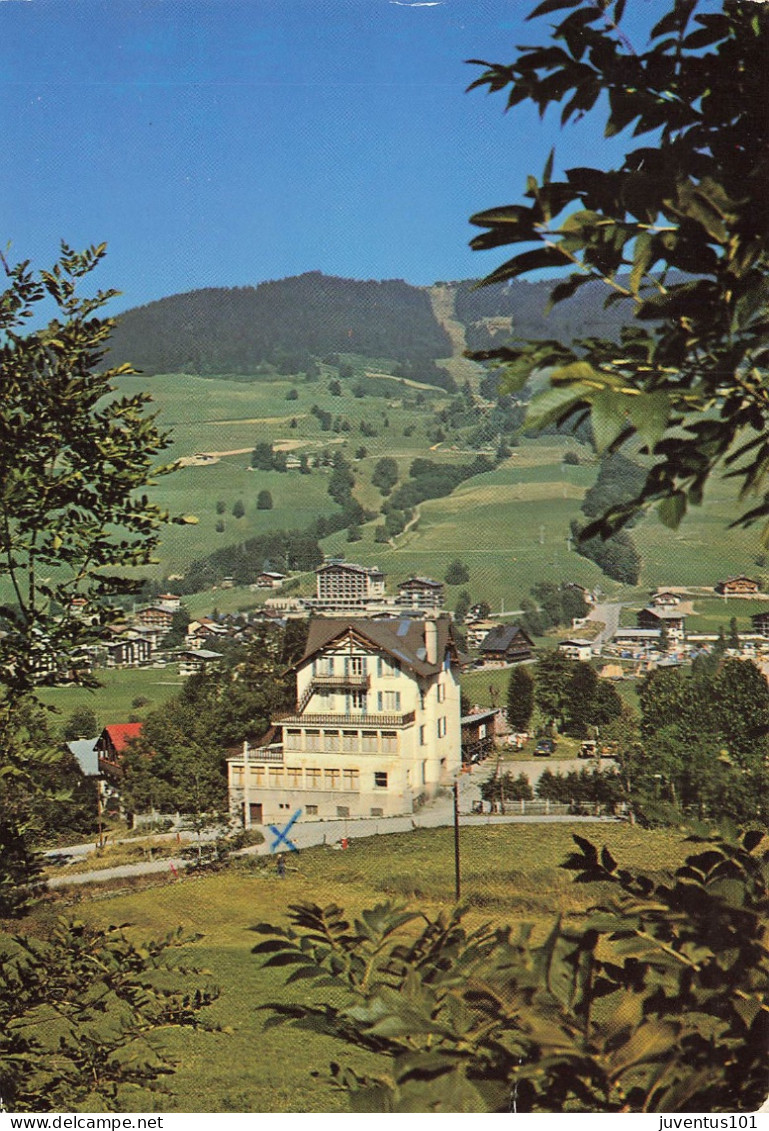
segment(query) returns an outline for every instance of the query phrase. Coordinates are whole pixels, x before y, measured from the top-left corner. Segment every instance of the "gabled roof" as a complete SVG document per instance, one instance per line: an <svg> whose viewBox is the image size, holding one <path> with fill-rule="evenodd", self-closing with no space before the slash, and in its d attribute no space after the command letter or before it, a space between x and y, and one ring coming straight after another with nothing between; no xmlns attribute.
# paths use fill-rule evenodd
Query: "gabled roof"
<svg viewBox="0 0 769 1131"><path fill-rule="evenodd" d="M480 651L506 651L515 641L520 640L533 647L533 642L525 631L519 625L512 624L508 625L500 625L490 630L480 645Z"/></svg>
<svg viewBox="0 0 769 1131"><path fill-rule="evenodd" d="M98 737L90 739L80 739L68 742L67 745L76 760L81 771L84 776L97 776L100 772L96 745L98 741Z"/></svg>
<svg viewBox="0 0 769 1131"><path fill-rule="evenodd" d="M140 736L143 725L141 722L132 722L134 723L116 724L105 727L102 733L108 736L116 752L121 753L126 749L130 741Z"/></svg>
<svg viewBox="0 0 769 1131"><path fill-rule="evenodd" d="M451 648L453 659L457 658L456 647L449 618L444 616L427 621L408 617L373 620L366 618L311 618L307 642L304 655L289 671L295 671L315 656L350 634L362 644L391 655L418 675L433 675L441 670L446 649ZM425 624L435 625L437 630L437 661L429 664L426 659Z"/></svg>

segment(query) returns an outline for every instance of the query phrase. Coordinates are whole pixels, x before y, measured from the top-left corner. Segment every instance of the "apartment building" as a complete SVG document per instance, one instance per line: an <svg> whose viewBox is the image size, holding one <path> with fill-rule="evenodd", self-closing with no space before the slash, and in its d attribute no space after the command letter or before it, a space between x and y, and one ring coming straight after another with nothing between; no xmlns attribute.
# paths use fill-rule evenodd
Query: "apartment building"
<svg viewBox="0 0 769 1131"><path fill-rule="evenodd" d="M442 786L449 785L461 767L461 738L458 657L448 615L430 619L396 618L376 621L360 618L318 618L311 620L305 654L292 670L296 680L296 706L290 714L276 720L269 745L249 748L228 760L230 806L249 824L285 820L299 808L306 818L326 819L387 816L413 812Z"/></svg>

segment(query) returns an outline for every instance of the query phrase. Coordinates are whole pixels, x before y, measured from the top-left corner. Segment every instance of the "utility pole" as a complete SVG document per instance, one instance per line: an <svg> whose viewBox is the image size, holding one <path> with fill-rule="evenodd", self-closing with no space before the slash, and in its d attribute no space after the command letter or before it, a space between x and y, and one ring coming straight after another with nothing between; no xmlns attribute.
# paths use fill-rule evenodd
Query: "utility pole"
<svg viewBox="0 0 769 1131"><path fill-rule="evenodd" d="M250 785L250 775L249 746L247 740L243 741L243 759L244 771L243 788L243 824L245 830L249 830L251 826Z"/></svg>
<svg viewBox="0 0 769 1131"><path fill-rule="evenodd" d="M455 776L453 787L454 825L454 846L455 868L455 901L459 902L461 895L460 862L459 819L459 797L458 780Z"/></svg>

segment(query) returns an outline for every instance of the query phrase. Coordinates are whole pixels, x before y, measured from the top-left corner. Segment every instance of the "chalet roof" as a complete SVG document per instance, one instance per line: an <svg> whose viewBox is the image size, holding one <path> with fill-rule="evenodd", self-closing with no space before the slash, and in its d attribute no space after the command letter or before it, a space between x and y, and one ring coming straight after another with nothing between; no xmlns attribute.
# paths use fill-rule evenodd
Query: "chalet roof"
<svg viewBox="0 0 769 1131"><path fill-rule="evenodd" d="M80 739L68 742L67 746L75 758L81 771L84 776L96 776L100 774L98 759L98 752L96 748L98 737L88 739Z"/></svg>
<svg viewBox="0 0 769 1131"><path fill-rule="evenodd" d="M468 726L474 723L481 722L497 717L500 713L499 708L492 708L486 710L474 712L461 717L460 722L461 726Z"/></svg>
<svg viewBox="0 0 769 1131"><path fill-rule="evenodd" d="M207 660L222 659L222 654L213 650L205 649L183 649L176 654L182 657L190 657L194 659Z"/></svg>
<svg viewBox="0 0 769 1131"><path fill-rule="evenodd" d="M288 671L295 671L309 660L349 634L361 641L394 657L418 675L432 675L442 670L445 650L450 647L456 659L456 647L450 622L446 615L429 621L405 617L376 620L365 618L319 617L310 619L309 631L304 656ZM437 662L427 663L425 647L425 627L427 623L435 625L437 632Z"/></svg>
<svg viewBox="0 0 769 1131"><path fill-rule="evenodd" d="M117 724L113 724L104 728L102 735L106 734L109 738L116 752L121 753L126 749L130 741L140 736L144 725L140 722L132 722L134 723Z"/></svg>
<svg viewBox="0 0 769 1131"><path fill-rule="evenodd" d="M574 638L568 638L570 639L565 639L558 642L558 647L588 647L592 649L593 644L593 640Z"/></svg>
<svg viewBox="0 0 769 1131"><path fill-rule="evenodd" d="M408 586L417 586L438 589L443 589L443 583L430 578L422 577L412 577L399 584L399 588L404 588Z"/></svg>
<svg viewBox="0 0 769 1131"><path fill-rule="evenodd" d="M490 630L480 645L480 651L505 651L517 640L521 640L533 648L533 642L526 632L517 624L499 625Z"/></svg>
<svg viewBox="0 0 769 1131"><path fill-rule="evenodd" d="M673 609L669 609L662 607L650 607L648 606L641 610L641 613L652 616L659 620L683 620L687 614L687 610L679 606Z"/></svg>

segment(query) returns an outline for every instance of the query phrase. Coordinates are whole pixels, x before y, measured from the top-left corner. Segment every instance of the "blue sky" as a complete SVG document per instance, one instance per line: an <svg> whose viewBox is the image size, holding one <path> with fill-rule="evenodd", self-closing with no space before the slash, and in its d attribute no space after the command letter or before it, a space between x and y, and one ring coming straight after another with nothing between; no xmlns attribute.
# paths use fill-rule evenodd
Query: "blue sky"
<svg viewBox="0 0 769 1131"><path fill-rule="evenodd" d="M403 278L415 284L482 275L501 261L499 252L471 253L471 212L519 199L529 172L540 173L551 144L556 142L556 170L587 161L606 164L618 155L590 122L562 131L526 105L505 116L504 96L464 91L478 71L462 62L471 57L510 62L516 44L542 41L548 20L523 21L534 0L444 0L429 6L391 0L0 0L0 120L5 145L0 173L0 245L11 244L10 257L48 265L63 238L76 247L106 240L110 251L98 281L123 291L113 310L203 286L244 285L312 270L358 278ZM665 11L665 0L629 0L634 23L647 24Z"/></svg>

